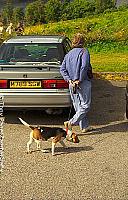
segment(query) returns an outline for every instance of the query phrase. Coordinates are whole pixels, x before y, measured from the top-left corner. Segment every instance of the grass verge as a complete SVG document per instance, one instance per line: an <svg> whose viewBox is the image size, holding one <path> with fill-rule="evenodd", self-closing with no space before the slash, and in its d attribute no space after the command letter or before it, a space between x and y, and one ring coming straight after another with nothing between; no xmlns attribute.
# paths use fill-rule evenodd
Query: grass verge
<svg viewBox="0 0 128 200"><path fill-rule="evenodd" d="M93 71L98 72L127 72L128 74L128 53L91 53L90 51L91 57L91 62L93 67Z"/></svg>

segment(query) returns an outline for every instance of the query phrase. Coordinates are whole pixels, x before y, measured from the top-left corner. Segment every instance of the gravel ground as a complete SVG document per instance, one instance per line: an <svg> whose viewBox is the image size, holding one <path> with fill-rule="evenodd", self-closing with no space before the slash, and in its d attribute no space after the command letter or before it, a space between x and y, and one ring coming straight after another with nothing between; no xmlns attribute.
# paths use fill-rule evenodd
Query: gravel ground
<svg viewBox="0 0 128 200"><path fill-rule="evenodd" d="M84 134L80 132L79 127L75 127L74 130L79 136L80 142L79 144L73 144L67 141L65 142L69 149L63 149L60 144L57 145L56 152L56 156L52 156L51 152L47 153L43 153L40 151L34 151L35 145L32 146L33 152L30 154L26 154L26 144L29 138L29 129L18 122L17 116L21 116L26 121L35 124L57 126L61 127L67 116L49 116L42 112L38 111L30 111L26 113L23 113L8 111L5 116L4 133L4 168L1 175L0 199L3 200L79 200L128 200L128 134L128 123L124 116L125 110L125 82L106 81L98 80L93 80L92 101L92 106L89 115L90 123L97 129L93 132ZM43 142L43 148L50 150L51 148L51 139L47 142Z"/></svg>

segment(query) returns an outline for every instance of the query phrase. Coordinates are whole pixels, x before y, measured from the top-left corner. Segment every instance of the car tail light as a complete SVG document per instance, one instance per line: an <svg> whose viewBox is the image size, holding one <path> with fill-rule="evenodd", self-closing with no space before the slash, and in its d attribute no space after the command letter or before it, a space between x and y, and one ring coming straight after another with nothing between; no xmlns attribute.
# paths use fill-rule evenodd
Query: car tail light
<svg viewBox="0 0 128 200"><path fill-rule="evenodd" d="M0 88L2 89L3 88L7 88L7 80L0 80Z"/></svg>
<svg viewBox="0 0 128 200"><path fill-rule="evenodd" d="M57 80L57 88L59 89L64 88L62 89L67 88L69 87L67 82L64 80Z"/></svg>
<svg viewBox="0 0 128 200"><path fill-rule="evenodd" d="M53 80L43 80L42 83L44 89L63 89L68 88L68 83L64 80L55 80L51 79Z"/></svg>

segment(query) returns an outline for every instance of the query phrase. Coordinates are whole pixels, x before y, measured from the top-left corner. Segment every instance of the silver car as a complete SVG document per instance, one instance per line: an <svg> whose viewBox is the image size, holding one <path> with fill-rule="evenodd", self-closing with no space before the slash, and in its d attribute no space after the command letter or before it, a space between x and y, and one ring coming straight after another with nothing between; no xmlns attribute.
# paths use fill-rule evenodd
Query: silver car
<svg viewBox="0 0 128 200"><path fill-rule="evenodd" d="M0 95L2 95L4 100L4 107L8 109L10 108L17 109L35 109L44 109L48 111L54 109L70 107L71 103L70 96L68 88L68 83L64 81L59 71L60 66L63 59L65 55L71 48L70 41L67 37L61 36L50 36L19 36L15 37L3 42L0 48Z"/></svg>

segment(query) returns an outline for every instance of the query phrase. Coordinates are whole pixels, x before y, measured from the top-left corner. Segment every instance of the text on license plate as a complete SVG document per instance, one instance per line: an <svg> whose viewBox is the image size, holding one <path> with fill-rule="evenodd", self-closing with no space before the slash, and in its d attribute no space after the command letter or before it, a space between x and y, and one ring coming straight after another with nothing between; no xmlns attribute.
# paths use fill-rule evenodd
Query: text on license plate
<svg viewBox="0 0 128 200"><path fill-rule="evenodd" d="M10 88L41 88L41 81L10 81Z"/></svg>

